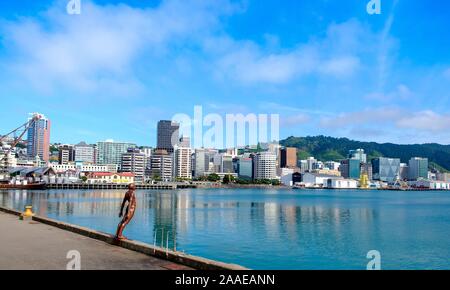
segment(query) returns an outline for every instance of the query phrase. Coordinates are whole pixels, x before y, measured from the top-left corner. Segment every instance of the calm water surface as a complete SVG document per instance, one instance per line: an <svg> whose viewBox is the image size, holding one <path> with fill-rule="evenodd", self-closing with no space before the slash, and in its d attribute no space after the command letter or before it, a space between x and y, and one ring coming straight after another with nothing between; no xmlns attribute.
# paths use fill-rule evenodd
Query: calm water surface
<svg viewBox="0 0 450 290"><path fill-rule="evenodd" d="M209 190L194 189L174 191L137 191L138 208L134 219L124 231L128 238L170 247L191 254L230 263L234 263L255 269L365 269L368 261L366 257L368 250L378 250L381 254L383 269L450 269L450 192L394 192L390 191L274 190L249 189L227 190L213 189ZM71 190L50 190L46 191L0 191L0 205L21 210L28 204L32 204L35 211L40 215L114 234L119 221L118 211L125 191Z"/></svg>

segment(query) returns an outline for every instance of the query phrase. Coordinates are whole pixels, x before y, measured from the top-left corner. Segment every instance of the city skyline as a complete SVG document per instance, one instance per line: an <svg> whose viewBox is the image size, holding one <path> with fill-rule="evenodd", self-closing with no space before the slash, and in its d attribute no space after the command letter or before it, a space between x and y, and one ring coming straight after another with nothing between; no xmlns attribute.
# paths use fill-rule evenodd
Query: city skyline
<svg viewBox="0 0 450 290"><path fill-rule="evenodd" d="M84 140L90 143L111 139L147 145L156 144L156 121L169 118L178 113L192 115L195 104L203 106L205 113L280 114L280 137L318 135L350 138L356 140L407 144L431 142L450 144L449 86L450 80L450 61L446 49L450 40L444 36L450 21L446 16L450 3L430 5L423 1L383 1L382 15L369 15L366 11L366 1L315 1L311 3L287 2L282 7L272 0L261 6L255 1L105 1L82 1L82 14L67 15L65 0L47 0L20 5L15 3L2 3L0 13L0 35L3 40L0 49L0 63L2 67L0 93L6 107L13 108L4 112L2 131L15 127L28 112L40 111L53 120L51 142L74 143ZM432 15L433 21L425 21Z"/></svg>

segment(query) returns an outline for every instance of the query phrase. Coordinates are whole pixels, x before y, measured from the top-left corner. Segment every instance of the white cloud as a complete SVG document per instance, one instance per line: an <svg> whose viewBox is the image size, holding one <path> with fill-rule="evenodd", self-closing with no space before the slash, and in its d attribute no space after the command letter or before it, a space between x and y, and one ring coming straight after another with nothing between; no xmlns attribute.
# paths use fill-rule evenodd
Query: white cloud
<svg viewBox="0 0 450 290"><path fill-rule="evenodd" d="M448 132L450 127L450 114L439 114L435 112L430 110L418 112L403 115L396 123L397 127L401 128L410 129L415 129L421 131L428 131L437 133L442 132Z"/></svg>
<svg viewBox="0 0 450 290"><path fill-rule="evenodd" d="M280 118L280 125L283 127L292 127L301 125L307 123L311 120L310 116L306 114L300 114L302 113L294 115L289 116L285 116L283 114Z"/></svg>
<svg viewBox="0 0 450 290"><path fill-rule="evenodd" d="M320 120L321 127L333 129L334 128L340 128L350 126L359 126L363 124L371 123L377 126L381 123L391 122L396 120L402 113L400 109L394 108L378 108L376 109L367 109L362 111L350 112L342 113L335 117L325 117Z"/></svg>
<svg viewBox="0 0 450 290"><path fill-rule="evenodd" d="M296 47L286 50L273 49L270 43L268 48L251 41L236 41L230 38L212 38L204 43L206 49L213 53L216 52L219 57L216 73L221 77L225 77L246 84L258 83L279 84L284 84L305 76L315 75L321 77L331 77L340 79L350 77L356 73L361 67L360 54L367 51L366 45L375 38L373 33L356 20L350 20L341 24L330 24L327 33L322 39L312 39L305 43L298 43Z"/></svg>
<svg viewBox="0 0 450 290"><path fill-rule="evenodd" d="M336 58L329 61L325 61L322 66L322 67L319 68L319 71L325 74L341 77L351 75L358 67L360 62L358 58L351 56L348 57Z"/></svg>
<svg viewBox="0 0 450 290"><path fill-rule="evenodd" d="M134 8L122 4L102 6L84 0L82 13L78 15L67 15L62 7L56 6L43 14L42 18L24 18L1 27L1 35L5 42L5 45L12 55L11 59L3 60L16 74L36 88L48 93L60 85L82 91L95 91L99 89L118 89L120 93L141 89L133 67L138 58L146 52L146 57L152 54L163 55L171 46L175 46L209 33L218 27L221 15L233 12L237 8L227 0L213 1L197 1L167 0L162 2L159 7L146 9Z"/></svg>
<svg viewBox="0 0 450 290"><path fill-rule="evenodd" d="M409 87L403 84L401 84L396 87L396 89L390 92L386 93L387 94L377 92L375 93L371 93L365 96L364 98L368 100L375 101L387 102L388 101L405 101L410 99L414 96L413 92L409 89Z"/></svg>

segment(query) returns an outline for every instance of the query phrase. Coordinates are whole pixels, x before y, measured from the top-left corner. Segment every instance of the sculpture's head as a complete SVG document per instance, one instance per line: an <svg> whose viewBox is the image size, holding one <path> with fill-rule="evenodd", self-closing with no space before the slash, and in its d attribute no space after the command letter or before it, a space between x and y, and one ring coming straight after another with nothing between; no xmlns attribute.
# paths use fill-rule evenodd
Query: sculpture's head
<svg viewBox="0 0 450 290"><path fill-rule="evenodd" d="M134 183L130 183L132 184L129 184L128 189L130 190L134 190L132 191L136 190L136 185Z"/></svg>

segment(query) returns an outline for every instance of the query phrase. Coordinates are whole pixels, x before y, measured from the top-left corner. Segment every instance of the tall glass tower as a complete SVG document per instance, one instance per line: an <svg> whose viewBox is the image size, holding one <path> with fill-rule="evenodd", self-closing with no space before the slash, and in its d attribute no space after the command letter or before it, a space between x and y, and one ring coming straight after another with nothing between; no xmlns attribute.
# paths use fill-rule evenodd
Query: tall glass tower
<svg viewBox="0 0 450 290"><path fill-rule="evenodd" d="M40 119L36 120L28 130L27 135L27 153L28 157L33 158L37 156L44 162L49 162L50 138L50 134L51 122L43 114L34 113L30 115L29 121L36 114L40 116Z"/></svg>

